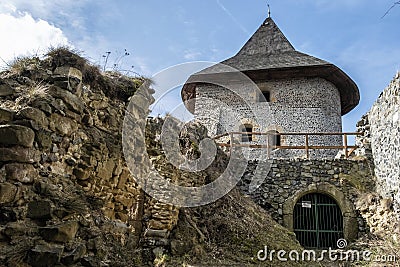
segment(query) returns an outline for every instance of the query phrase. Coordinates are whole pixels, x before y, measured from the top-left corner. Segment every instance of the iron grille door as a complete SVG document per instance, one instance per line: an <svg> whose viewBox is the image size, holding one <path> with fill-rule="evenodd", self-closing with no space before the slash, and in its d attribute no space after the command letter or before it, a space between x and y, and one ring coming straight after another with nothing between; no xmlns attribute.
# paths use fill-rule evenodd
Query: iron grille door
<svg viewBox="0 0 400 267"><path fill-rule="evenodd" d="M329 247L336 248L337 239L343 238L343 217L340 208L335 200L326 195L314 193L303 196L296 204L294 210L294 231L298 240L303 247L308 248L324 249Z"/></svg>

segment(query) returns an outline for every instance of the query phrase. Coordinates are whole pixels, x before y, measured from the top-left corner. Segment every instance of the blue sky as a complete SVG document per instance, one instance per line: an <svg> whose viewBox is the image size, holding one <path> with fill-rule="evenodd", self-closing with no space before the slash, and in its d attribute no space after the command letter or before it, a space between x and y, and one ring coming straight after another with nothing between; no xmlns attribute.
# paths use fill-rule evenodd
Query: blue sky
<svg viewBox="0 0 400 267"><path fill-rule="evenodd" d="M385 17L381 18L393 4L395 0L272 0L266 1L260 0L170 0L166 1L158 0L139 1L135 0L82 0L78 1L66 0L51 1L39 0L1 0L0 5L0 57L6 61L11 60L20 54L39 53L50 44L69 43L80 51L94 63L104 66L104 56L107 51L111 52L107 67L111 69L115 62L119 70L132 71L148 76L174 65L191 61L209 61L218 62L234 55L256 30L267 16L267 2L271 5L272 17L296 49L328 61L342 68L358 84L361 94L361 104L343 119L345 131L354 131L356 122L370 107L400 68L400 5L395 6ZM167 110L180 100L176 92L167 97L162 107ZM129 56L124 56L125 49L129 52Z"/></svg>

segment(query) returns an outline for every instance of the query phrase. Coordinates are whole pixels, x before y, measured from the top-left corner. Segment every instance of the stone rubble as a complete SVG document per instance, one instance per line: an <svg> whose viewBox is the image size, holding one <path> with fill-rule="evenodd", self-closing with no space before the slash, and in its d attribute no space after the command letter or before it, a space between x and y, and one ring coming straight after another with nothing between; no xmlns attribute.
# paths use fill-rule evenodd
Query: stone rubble
<svg viewBox="0 0 400 267"><path fill-rule="evenodd" d="M102 75L78 56L62 50L53 52L46 60L32 59L23 70L10 70L0 74L0 252L0 266L92 266L114 266L118 262L127 266L137 266L131 259L139 245L143 227L147 227L143 221L143 214L151 212L150 225L156 229L172 229L171 216L163 211L172 209L150 202L145 206L144 193L136 184L123 159L121 141L121 129L129 94L133 95L144 80L124 77L113 73ZM151 91L143 97L148 106L152 101ZM139 113L140 118L146 120L148 109Z"/></svg>

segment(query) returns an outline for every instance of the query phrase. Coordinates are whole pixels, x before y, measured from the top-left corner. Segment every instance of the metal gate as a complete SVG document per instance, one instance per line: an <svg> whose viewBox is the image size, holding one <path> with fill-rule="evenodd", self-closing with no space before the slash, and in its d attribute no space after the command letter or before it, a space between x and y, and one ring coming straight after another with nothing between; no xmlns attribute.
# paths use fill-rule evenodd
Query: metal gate
<svg viewBox="0 0 400 267"><path fill-rule="evenodd" d="M343 217L340 208L334 199L326 195L314 193L303 196L296 204L294 210L294 231L298 240L303 247L308 248L324 249L325 248L336 248L336 244L339 239L343 238Z"/></svg>

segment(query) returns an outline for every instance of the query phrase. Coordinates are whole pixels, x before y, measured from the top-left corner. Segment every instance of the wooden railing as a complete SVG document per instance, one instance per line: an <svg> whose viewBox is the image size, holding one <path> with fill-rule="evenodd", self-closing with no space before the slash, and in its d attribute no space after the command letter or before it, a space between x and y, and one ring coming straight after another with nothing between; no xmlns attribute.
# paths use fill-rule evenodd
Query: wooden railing
<svg viewBox="0 0 400 267"><path fill-rule="evenodd" d="M269 153L271 149L286 149L305 150L307 159L310 155L310 150L327 149L344 149L344 154L347 159L358 147L354 145L348 145L348 136L358 136L363 134L361 133L276 133L270 132L266 133L254 132L231 132L216 136L212 139L216 140L228 136L230 141L229 143L218 143L216 144L222 147L234 147L257 148L267 148ZM326 145L320 146L314 145L310 145L310 136L343 136L343 145L339 146L332 146ZM270 136L304 136L304 145L270 145ZM235 143L233 141L235 135L246 136L268 136L268 140L267 144L251 144L251 142L245 143L247 142Z"/></svg>

